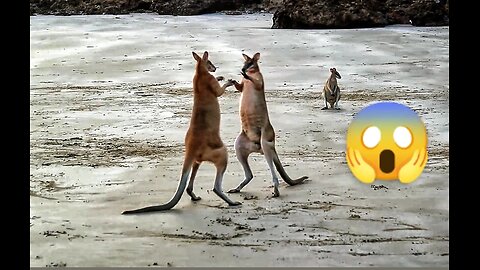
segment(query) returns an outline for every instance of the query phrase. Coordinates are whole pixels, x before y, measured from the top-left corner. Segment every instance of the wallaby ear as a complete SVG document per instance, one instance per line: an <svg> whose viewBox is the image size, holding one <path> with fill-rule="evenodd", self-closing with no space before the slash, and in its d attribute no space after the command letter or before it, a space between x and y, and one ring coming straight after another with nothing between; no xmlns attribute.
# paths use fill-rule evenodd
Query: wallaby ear
<svg viewBox="0 0 480 270"><path fill-rule="evenodd" d="M209 56L207 51L205 51L202 58L205 62L206 61L208 60L208 56Z"/></svg>
<svg viewBox="0 0 480 270"><path fill-rule="evenodd" d="M247 55L242 53L243 58L244 56L245 61L249 61L251 58Z"/></svg>
<svg viewBox="0 0 480 270"><path fill-rule="evenodd" d="M195 52L194 52L192 52L192 54L194 58L198 63L201 59Z"/></svg>
<svg viewBox="0 0 480 270"><path fill-rule="evenodd" d="M253 57L254 60L257 61L260 59L260 53L258 52L256 53L255 54Z"/></svg>

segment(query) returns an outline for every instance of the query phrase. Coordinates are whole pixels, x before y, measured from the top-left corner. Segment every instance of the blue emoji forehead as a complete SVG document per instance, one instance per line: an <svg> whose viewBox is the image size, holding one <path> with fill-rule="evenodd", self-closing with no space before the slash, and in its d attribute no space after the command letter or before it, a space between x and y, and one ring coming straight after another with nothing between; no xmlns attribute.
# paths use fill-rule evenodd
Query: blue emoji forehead
<svg viewBox="0 0 480 270"><path fill-rule="evenodd" d="M417 125L419 124L423 126L423 123L416 113L412 110L406 106L398 103L392 102L380 102L371 105L361 110L355 117L354 121L361 125L381 124L385 124L387 123L391 125L399 124L412 125Z"/></svg>

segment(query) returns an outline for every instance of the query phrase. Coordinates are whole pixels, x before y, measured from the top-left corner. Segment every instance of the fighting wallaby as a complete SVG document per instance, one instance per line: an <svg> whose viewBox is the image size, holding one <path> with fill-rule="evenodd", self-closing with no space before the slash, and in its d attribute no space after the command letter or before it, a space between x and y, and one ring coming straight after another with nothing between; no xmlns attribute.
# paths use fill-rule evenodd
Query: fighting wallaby
<svg viewBox="0 0 480 270"><path fill-rule="evenodd" d="M337 78L341 80L341 75L337 72L336 68L330 68L331 73L324 86L323 91L324 96L325 100L325 107L321 109L323 110L328 109L328 103L330 104L330 108L339 110L338 105L338 103L340 99L340 88L337 83Z"/></svg>
<svg viewBox="0 0 480 270"><path fill-rule="evenodd" d="M230 193L234 193L238 192L252 180L253 176L252 172L248 163L248 156L254 152L259 153L264 155L271 172L274 185L274 197L278 197L280 193L278 189L279 183L274 169L274 165L285 182L290 185L294 185L302 183L307 177L306 176L293 180L286 173L280 161L275 149L275 133L269 119L264 89L264 81L257 62L260 58L260 53L257 52L252 58L242 53L245 60L241 73L243 76L241 83L233 81L235 88L241 92L240 105L241 131L235 142L235 149L236 155L244 170L245 174L245 179L235 188L228 191Z"/></svg>
<svg viewBox="0 0 480 270"><path fill-rule="evenodd" d="M213 191L221 198L231 206L240 205L240 202L233 201L226 196L222 190L222 184L223 176L227 166L227 150L222 141L219 134L220 120L220 108L217 98L225 92L225 89L234 84L230 79L221 87L217 80L210 72L215 72L216 68L208 58L208 53L206 50L201 58L194 52L192 52L193 56L196 61L195 74L193 80L193 91L194 97L192 113L189 127L185 137L185 154L181 178L174 196L166 204L147 207L123 212L122 214L128 214L167 210L173 208L179 201L185 189L193 201L202 199L193 193L193 185L195 177L200 165L203 161L208 161L213 163L216 168L216 176ZM187 181L190 174L190 179L187 187ZM218 77L219 80L224 77Z"/></svg>

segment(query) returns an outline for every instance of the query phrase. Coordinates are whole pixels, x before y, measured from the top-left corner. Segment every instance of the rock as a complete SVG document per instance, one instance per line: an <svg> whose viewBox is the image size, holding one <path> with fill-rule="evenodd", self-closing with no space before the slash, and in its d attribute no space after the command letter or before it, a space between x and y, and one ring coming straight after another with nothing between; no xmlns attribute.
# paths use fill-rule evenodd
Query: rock
<svg viewBox="0 0 480 270"><path fill-rule="evenodd" d="M162 15L197 15L217 12L222 11L243 9L250 8L257 6L261 3L261 0L165 0L163 1L154 1L153 8L154 11Z"/></svg>
<svg viewBox="0 0 480 270"><path fill-rule="evenodd" d="M262 0L30 0L30 15L40 14L61 15L88 14L124 14L132 12L156 12L163 15L194 15L224 11L243 10L260 11Z"/></svg>
<svg viewBox="0 0 480 270"><path fill-rule="evenodd" d="M125 14L133 12L154 12L164 15L195 15L225 11L229 14L234 15L244 12L251 12L266 11L274 13L272 28L351 28L384 26L390 24L403 24L410 23L416 26L448 25L449 19L448 0L363 0L359 1L347 0L30 0L30 15L40 14L61 15L88 14Z"/></svg>
<svg viewBox="0 0 480 270"><path fill-rule="evenodd" d="M340 0L325 0L321 1L311 0L284 0L282 5L277 6L276 10L273 17L273 24L272 28L288 28L292 29L299 28L308 29L315 28L319 29L326 28L351 28L384 26L390 24L401 24L410 23L421 26L426 25L448 25L448 0L366 0L362 1Z"/></svg>
<svg viewBox="0 0 480 270"><path fill-rule="evenodd" d="M278 10L283 7L283 0L263 0L262 3L262 8L266 11L273 13L277 10Z"/></svg>
<svg viewBox="0 0 480 270"><path fill-rule="evenodd" d="M273 24L272 28L353 28L360 27L385 26L388 22L380 4L381 0L361 1L337 0L326 0L322 1L308 0L285 0L283 7L275 12L273 19Z"/></svg>
<svg viewBox="0 0 480 270"><path fill-rule="evenodd" d="M89 14L124 14L132 12L148 12L150 11L153 0L30 0L30 13L33 14L66 15Z"/></svg>
<svg viewBox="0 0 480 270"><path fill-rule="evenodd" d="M430 1L424 0L422 1L415 1L407 10L412 25L417 26L431 26L448 25L449 23L448 0L444 1Z"/></svg>

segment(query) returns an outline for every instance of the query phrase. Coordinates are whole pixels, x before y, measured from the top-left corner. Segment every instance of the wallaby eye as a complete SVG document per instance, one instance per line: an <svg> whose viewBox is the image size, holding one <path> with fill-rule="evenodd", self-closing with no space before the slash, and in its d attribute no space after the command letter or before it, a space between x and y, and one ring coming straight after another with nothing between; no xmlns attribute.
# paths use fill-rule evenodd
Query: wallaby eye
<svg viewBox="0 0 480 270"><path fill-rule="evenodd" d="M379 128L375 126L371 126L365 130L363 134L362 139L364 146L368 148L373 148L379 144L381 137L381 132Z"/></svg>
<svg viewBox="0 0 480 270"><path fill-rule="evenodd" d="M412 135L409 129L403 126L398 126L394 131L393 135L395 143L401 148L406 148L410 146L412 142Z"/></svg>

